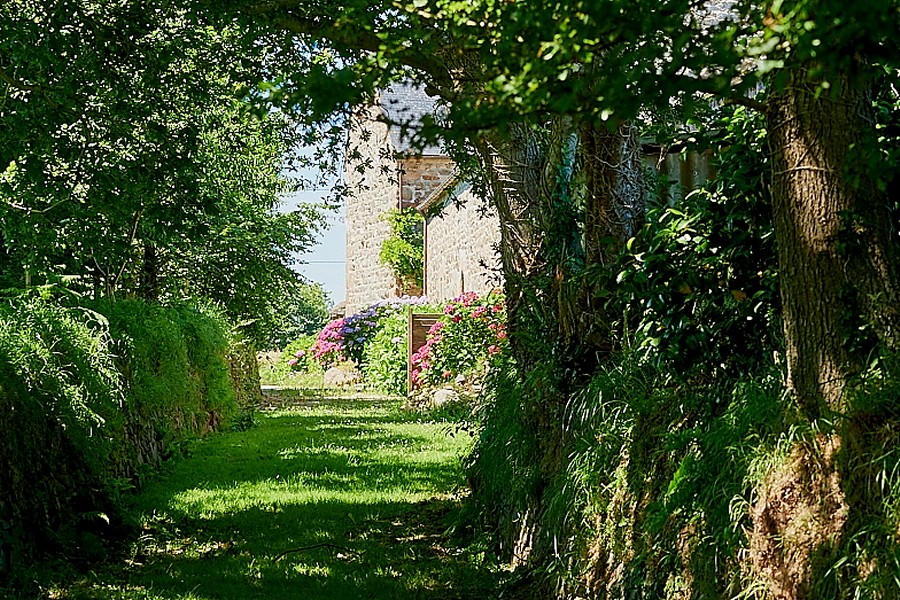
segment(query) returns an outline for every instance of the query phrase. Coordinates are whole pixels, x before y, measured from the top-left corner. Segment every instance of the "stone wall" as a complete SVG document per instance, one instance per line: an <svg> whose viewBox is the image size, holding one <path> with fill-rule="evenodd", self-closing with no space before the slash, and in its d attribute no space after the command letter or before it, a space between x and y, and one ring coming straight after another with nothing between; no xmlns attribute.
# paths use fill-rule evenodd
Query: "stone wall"
<svg viewBox="0 0 900 600"><path fill-rule="evenodd" d="M453 161L445 156L423 156L421 157L411 157L400 161L400 196L403 207L415 206L426 199L452 176L455 166Z"/></svg>
<svg viewBox="0 0 900 600"><path fill-rule="evenodd" d="M397 162L393 159L393 147L390 139L389 126L378 120L382 113L381 107L373 106L359 112L350 125L345 172L345 183L348 188L345 217L347 235L346 276L346 314L352 314L377 301L398 295L398 286L393 271L378 260L382 243L390 234L389 225L380 217L388 210L399 207Z"/></svg>
<svg viewBox="0 0 900 600"><path fill-rule="evenodd" d="M470 184L462 182L445 194L443 206L439 213L427 217L425 229L425 294L433 301L446 300L457 296L466 290L484 293L502 285L499 254L494 250L500 239L498 219L492 211L482 214L483 201L474 194Z"/></svg>

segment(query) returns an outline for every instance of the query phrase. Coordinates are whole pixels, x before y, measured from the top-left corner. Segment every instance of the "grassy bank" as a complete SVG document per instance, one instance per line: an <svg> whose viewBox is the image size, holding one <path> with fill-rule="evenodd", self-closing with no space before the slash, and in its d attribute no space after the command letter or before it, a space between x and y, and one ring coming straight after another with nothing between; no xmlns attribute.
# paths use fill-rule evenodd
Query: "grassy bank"
<svg viewBox="0 0 900 600"><path fill-rule="evenodd" d="M133 500L132 513L139 533L124 559L75 583L46 585L49 597L74 598L188 600L240 598L442 598L489 598L497 576L478 552L456 548L444 535L457 506L453 498L462 482L458 457L470 447L468 435L448 436L449 422L401 412L396 403L350 400L307 401L298 399L261 414L258 426L244 432L230 432L196 442L191 458L177 462L165 476L149 485Z"/></svg>

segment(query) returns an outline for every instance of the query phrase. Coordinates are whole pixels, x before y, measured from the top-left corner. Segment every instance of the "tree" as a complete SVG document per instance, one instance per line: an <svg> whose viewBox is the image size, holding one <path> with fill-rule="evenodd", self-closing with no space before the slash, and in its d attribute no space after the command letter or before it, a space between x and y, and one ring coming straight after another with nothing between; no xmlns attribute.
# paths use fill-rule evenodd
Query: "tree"
<svg viewBox="0 0 900 600"><path fill-rule="evenodd" d="M294 185L281 174L282 162L296 140L296 125L269 111L260 114L239 96L249 73L264 69L266 53L235 63L239 40L234 27L213 28L203 14L175 4L149 9L137 3L113 3L99 8L88 2L33 2L25 0L3 4L0 21L10 34L0 42L0 67L7 96L0 110L0 127L10 141L0 152L4 169L0 189L5 205L0 221L8 262L4 275L10 286L65 280L72 291L113 297L136 294L152 300L199 295L221 304L235 321L253 320L253 337L260 341L273 336L280 299L303 292L302 280L288 268L291 255L309 246L323 219L313 206L284 215L275 212L280 196Z"/></svg>

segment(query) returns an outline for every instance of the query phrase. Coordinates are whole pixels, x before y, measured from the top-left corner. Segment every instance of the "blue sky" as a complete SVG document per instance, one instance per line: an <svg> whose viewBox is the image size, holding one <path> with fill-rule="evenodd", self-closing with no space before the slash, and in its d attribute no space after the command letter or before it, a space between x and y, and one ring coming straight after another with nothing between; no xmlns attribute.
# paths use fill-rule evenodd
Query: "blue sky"
<svg viewBox="0 0 900 600"><path fill-rule="evenodd" d="M346 295L345 265L346 257L346 231L344 221L344 210L341 206L338 210L327 212L328 229L318 235L318 243L307 253L295 257L304 264L296 264L292 267L310 280L321 284L334 304L342 302ZM319 203L326 192L312 190L292 194L284 198L282 210L289 210L300 202Z"/></svg>

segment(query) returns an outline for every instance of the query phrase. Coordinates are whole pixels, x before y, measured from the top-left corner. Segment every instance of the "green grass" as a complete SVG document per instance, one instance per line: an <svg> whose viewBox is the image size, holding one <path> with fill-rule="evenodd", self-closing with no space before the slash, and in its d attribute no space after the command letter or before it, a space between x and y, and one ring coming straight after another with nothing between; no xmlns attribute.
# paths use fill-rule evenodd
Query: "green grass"
<svg viewBox="0 0 900 600"><path fill-rule="evenodd" d="M69 585L50 586L48 597L153 600L398 598L451 599L496 597L497 572L479 551L456 546L444 533L457 508L462 479L459 457L470 448L468 435L447 435L453 424L398 410L398 402L329 399L318 401L296 400L261 416L259 425L251 430L214 435L195 444L191 458L180 460L133 499L133 512L139 532L125 559Z"/></svg>

